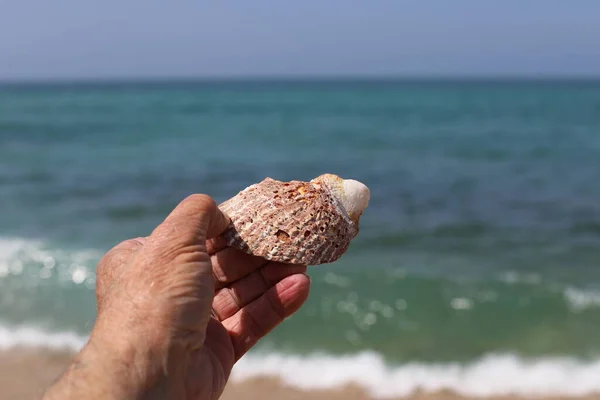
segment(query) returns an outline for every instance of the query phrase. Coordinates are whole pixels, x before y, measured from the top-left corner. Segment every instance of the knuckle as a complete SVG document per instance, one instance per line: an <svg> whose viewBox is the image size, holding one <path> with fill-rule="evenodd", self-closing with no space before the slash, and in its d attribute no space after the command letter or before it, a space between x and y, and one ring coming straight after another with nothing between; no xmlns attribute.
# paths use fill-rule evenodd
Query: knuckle
<svg viewBox="0 0 600 400"><path fill-rule="evenodd" d="M245 334L244 341L246 345L251 346L257 342L265 334L266 329L252 312L247 312L246 315L247 317L245 321Z"/></svg>
<svg viewBox="0 0 600 400"><path fill-rule="evenodd" d="M108 274L109 274L121 264L126 261L131 253L143 245L145 238L139 236L138 238L130 239L123 241L116 245L103 256L98 263L96 268L98 277L103 277Z"/></svg>
<svg viewBox="0 0 600 400"><path fill-rule="evenodd" d="M115 252L115 248L113 248L103 256L100 260L97 265L97 274L100 275L104 274L107 269L112 265L116 251Z"/></svg>
<svg viewBox="0 0 600 400"><path fill-rule="evenodd" d="M125 241L125 242L122 243L126 243L134 249L142 246L145 242L146 238L144 237L137 237Z"/></svg>
<svg viewBox="0 0 600 400"><path fill-rule="evenodd" d="M102 281L106 279L111 276L114 268L112 258L110 255L109 257L105 256L98 264L96 270L96 276L97 282Z"/></svg>
<svg viewBox="0 0 600 400"><path fill-rule="evenodd" d="M270 312L272 313L274 319L278 321L283 321L286 317L285 309L283 305L280 300L275 296L267 294L267 303L270 308Z"/></svg>
<svg viewBox="0 0 600 400"><path fill-rule="evenodd" d="M242 308L244 304L238 292L232 287L228 287L223 289L225 292L229 297L231 301L232 305L234 305L236 309L236 311Z"/></svg>
<svg viewBox="0 0 600 400"><path fill-rule="evenodd" d="M212 273L214 282L216 287L219 288L224 287L227 282L227 277L226 275L220 267L216 266L213 263Z"/></svg>

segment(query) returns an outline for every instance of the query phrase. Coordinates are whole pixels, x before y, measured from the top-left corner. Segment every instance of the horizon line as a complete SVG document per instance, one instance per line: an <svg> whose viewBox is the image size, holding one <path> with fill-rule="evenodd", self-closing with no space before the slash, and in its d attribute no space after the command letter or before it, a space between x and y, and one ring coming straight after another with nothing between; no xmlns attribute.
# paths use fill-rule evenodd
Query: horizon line
<svg viewBox="0 0 600 400"><path fill-rule="evenodd" d="M0 78L0 85L41 84L76 84L97 83L102 84L121 83L221 83L233 82L248 83L275 83L280 82L284 83L323 82L384 82L396 81L400 82L421 81L477 82L512 81L600 81L600 75L566 74L420 74L339 74L335 75L331 74L249 74L247 75L209 75L187 76L130 76L126 75L114 76L60 77L32 77Z"/></svg>

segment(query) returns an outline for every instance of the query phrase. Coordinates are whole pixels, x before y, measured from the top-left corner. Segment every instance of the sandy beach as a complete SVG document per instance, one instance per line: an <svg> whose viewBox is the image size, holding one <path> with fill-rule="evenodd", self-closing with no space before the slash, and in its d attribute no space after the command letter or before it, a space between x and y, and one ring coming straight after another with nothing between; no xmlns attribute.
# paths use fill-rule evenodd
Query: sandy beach
<svg viewBox="0 0 600 400"><path fill-rule="evenodd" d="M42 349L11 349L0 353L0 399L7 400L40 399L45 388L55 380L69 363L72 353ZM243 399L248 400L297 400L309 398L313 400L372 400L370 396L359 388L349 386L330 390L306 391L288 387L273 379L264 378L229 384L221 400ZM473 399L446 392L431 394L416 394L404 399L413 400L475 400ZM600 394L577 398L568 397L537 397L538 400L596 400L600 399ZM529 400L529 398L513 396L488 397L489 400Z"/></svg>

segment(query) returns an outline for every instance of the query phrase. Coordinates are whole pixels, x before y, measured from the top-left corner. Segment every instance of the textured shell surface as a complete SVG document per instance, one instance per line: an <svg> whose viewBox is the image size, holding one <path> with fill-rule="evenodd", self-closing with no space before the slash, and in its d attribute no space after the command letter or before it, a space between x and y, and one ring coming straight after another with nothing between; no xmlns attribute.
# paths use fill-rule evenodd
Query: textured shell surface
<svg viewBox="0 0 600 400"><path fill-rule="evenodd" d="M354 222L347 214L330 185L319 177L309 182L297 181L283 182L268 178L259 183L250 186L218 207L231 218L230 227L222 234L228 245L268 260L294 264L315 265L336 261L346 251L351 241L358 233L358 221Z"/></svg>

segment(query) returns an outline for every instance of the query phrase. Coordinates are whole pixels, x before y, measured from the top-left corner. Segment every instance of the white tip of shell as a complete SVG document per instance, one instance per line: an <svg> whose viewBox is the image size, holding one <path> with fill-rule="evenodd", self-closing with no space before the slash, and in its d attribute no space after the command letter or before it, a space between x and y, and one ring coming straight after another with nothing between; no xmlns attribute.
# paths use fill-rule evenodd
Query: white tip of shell
<svg viewBox="0 0 600 400"><path fill-rule="evenodd" d="M367 186L360 182L355 180L349 179L348 180L344 179L342 184L344 195L341 202L349 216L353 221L357 222L363 212L367 208L370 198L370 192Z"/></svg>
<svg viewBox="0 0 600 400"><path fill-rule="evenodd" d="M365 208L367 208L370 198L370 192L367 186L358 181L350 179L345 179L333 174L324 174L310 181L317 183L324 183L331 192L332 195L336 197L352 221L357 223Z"/></svg>

